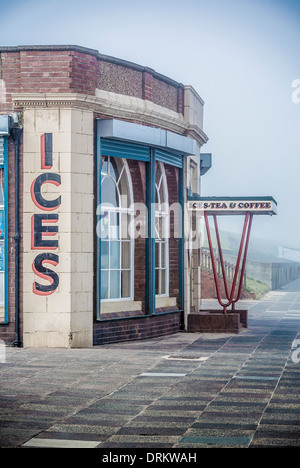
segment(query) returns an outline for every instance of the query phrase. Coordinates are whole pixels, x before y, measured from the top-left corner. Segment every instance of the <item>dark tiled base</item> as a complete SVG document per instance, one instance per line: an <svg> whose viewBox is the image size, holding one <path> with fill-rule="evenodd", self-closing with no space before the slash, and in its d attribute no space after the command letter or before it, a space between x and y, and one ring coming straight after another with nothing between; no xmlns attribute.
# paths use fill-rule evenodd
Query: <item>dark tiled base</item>
<svg viewBox="0 0 300 468"><path fill-rule="evenodd" d="M94 324L94 330L93 345L101 345L111 343L135 340L155 338L160 336L173 334L180 331L181 316L181 312L177 311L173 313L133 318L103 322L99 321Z"/></svg>
<svg viewBox="0 0 300 468"><path fill-rule="evenodd" d="M202 310L198 312L188 315L187 331L190 332L228 333L238 333L242 327L247 328L247 318L248 310L241 310L229 311L229 309L225 315L223 311L217 310Z"/></svg>

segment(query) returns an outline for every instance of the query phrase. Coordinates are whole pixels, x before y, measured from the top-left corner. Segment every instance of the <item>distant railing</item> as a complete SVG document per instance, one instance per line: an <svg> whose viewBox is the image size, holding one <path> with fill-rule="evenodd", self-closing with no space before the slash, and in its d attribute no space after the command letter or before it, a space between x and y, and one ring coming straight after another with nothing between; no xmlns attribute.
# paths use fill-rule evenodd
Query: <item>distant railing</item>
<svg viewBox="0 0 300 468"><path fill-rule="evenodd" d="M209 250L203 249L202 247L201 252L201 259L200 264L202 269L211 273L213 273L212 261L211 256ZM228 282L233 282L234 277L235 273L235 265L227 261L224 261L224 266L226 278ZM221 263L220 259L216 255L215 258L217 274L220 278L223 278ZM246 290L246 273L244 273L242 288ZM239 271L237 280L237 284L239 284L240 278L240 271Z"/></svg>

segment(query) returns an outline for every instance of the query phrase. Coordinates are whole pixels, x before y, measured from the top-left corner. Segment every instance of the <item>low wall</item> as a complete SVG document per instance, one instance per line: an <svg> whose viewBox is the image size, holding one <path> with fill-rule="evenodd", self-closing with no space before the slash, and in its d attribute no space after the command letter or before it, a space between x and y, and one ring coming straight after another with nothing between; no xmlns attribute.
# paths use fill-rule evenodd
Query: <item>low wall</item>
<svg viewBox="0 0 300 468"><path fill-rule="evenodd" d="M300 277L300 263L272 263L272 285L271 289L273 290L277 289L286 284Z"/></svg>
<svg viewBox="0 0 300 468"><path fill-rule="evenodd" d="M262 262L254 260L248 258L246 265L246 277L252 278L260 281L264 283L268 286L270 290L275 290L296 279L300 277L300 263L292 262ZM228 261L235 263L236 261L236 257L227 253L223 253L223 257Z"/></svg>
<svg viewBox="0 0 300 468"><path fill-rule="evenodd" d="M93 335L93 345L100 345L118 342L153 338L166 335L177 333L181 330L181 311L170 313L148 316L130 318L122 320L106 321L101 321L94 323Z"/></svg>

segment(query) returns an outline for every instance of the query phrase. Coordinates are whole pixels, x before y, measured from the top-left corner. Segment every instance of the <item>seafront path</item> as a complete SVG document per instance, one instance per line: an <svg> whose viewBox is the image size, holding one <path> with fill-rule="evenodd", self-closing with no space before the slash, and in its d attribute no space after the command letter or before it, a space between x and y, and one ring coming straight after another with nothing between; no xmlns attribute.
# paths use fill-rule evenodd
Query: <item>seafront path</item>
<svg viewBox="0 0 300 468"><path fill-rule="evenodd" d="M217 448L300 447L300 279L279 290L270 292L260 301L241 301L239 308L248 308L248 328L237 334L221 334L181 333L149 340L120 343L83 349L43 349L5 348L5 362L0 362L0 448L50 447L112 449L129 448L164 449ZM205 300L202 307L215 307L214 301Z"/></svg>

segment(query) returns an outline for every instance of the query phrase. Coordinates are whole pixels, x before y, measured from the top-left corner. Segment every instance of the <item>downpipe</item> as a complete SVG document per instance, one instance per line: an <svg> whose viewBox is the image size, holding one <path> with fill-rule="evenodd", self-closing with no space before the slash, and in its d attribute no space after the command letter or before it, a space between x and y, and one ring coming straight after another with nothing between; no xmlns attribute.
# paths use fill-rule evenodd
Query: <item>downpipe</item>
<svg viewBox="0 0 300 468"><path fill-rule="evenodd" d="M22 132L22 128L18 126L11 127L11 134L14 141L15 155L15 233L14 237L15 245L15 333L14 338L13 347L21 347L19 324L19 261L20 243L21 237L19 231L19 152L20 140Z"/></svg>

